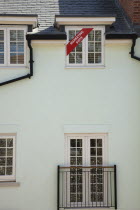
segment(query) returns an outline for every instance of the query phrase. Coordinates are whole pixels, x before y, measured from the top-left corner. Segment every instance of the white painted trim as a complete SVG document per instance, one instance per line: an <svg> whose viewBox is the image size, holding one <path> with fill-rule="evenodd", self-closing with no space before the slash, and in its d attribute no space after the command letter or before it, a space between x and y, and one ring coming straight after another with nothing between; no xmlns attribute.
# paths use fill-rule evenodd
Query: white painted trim
<svg viewBox="0 0 140 210"><path fill-rule="evenodd" d="M122 39L124 40L120 39L117 39L113 40L105 40L105 45L110 44L124 44L122 45L132 44L132 40L128 39Z"/></svg>
<svg viewBox="0 0 140 210"><path fill-rule="evenodd" d="M116 18L114 17L56 17L56 22L58 26L61 25L82 25L80 24L85 25L110 25L116 21Z"/></svg>
<svg viewBox="0 0 140 210"><path fill-rule="evenodd" d="M80 134L84 133L91 134L95 133L93 134L98 133L109 133L111 130L111 125L109 124L95 124L91 125L64 125L64 133L67 134L71 134L76 133L77 135L77 133L79 134L82 133Z"/></svg>
<svg viewBox="0 0 140 210"><path fill-rule="evenodd" d="M66 44L66 40L34 40L33 39L32 44Z"/></svg>
<svg viewBox="0 0 140 210"><path fill-rule="evenodd" d="M16 24L20 25L18 24L23 25L33 25L33 27L37 27L37 17L28 17L14 16L16 17L10 16L0 16L0 24Z"/></svg>

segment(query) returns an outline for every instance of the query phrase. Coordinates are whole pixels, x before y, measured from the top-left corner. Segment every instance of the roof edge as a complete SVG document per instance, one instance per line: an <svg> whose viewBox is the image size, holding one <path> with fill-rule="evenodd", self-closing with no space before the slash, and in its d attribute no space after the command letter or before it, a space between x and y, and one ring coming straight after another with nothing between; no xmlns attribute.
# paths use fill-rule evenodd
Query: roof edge
<svg viewBox="0 0 140 210"><path fill-rule="evenodd" d="M138 36L138 34L134 33L130 34L106 34L106 39L131 39L139 37Z"/></svg>
<svg viewBox="0 0 140 210"><path fill-rule="evenodd" d="M67 38L66 33L57 34L53 34L49 33L51 34L27 34L26 37L27 40L66 40Z"/></svg>

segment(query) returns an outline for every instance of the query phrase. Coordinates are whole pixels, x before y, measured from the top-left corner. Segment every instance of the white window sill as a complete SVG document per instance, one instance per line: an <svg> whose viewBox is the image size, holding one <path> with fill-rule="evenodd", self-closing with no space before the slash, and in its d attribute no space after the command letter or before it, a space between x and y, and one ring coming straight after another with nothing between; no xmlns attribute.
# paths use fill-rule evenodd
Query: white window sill
<svg viewBox="0 0 140 210"><path fill-rule="evenodd" d="M12 182L8 181L0 181L0 187L19 187L20 185L20 183L18 182L14 182L10 181Z"/></svg>
<svg viewBox="0 0 140 210"><path fill-rule="evenodd" d="M105 66L103 65L99 66L65 66L65 69L105 69Z"/></svg>
<svg viewBox="0 0 140 210"><path fill-rule="evenodd" d="M0 70L18 70L16 69L24 70L28 70L30 68L26 66L0 66Z"/></svg>

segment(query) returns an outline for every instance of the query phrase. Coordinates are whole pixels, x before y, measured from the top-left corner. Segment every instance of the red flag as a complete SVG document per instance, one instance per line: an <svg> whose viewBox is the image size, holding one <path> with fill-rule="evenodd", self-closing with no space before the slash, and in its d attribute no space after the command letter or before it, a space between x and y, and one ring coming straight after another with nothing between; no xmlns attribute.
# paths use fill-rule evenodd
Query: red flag
<svg viewBox="0 0 140 210"><path fill-rule="evenodd" d="M70 41L67 45L67 55L69 55L69 54L78 44L82 42L82 40L94 29L92 28L84 28Z"/></svg>

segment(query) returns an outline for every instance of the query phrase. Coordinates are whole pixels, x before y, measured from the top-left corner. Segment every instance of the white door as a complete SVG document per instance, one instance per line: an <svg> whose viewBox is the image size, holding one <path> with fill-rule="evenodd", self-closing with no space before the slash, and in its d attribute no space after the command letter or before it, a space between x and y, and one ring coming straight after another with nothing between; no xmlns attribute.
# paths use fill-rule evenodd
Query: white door
<svg viewBox="0 0 140 210"><path fill-rule="evenodd" d="M82 166L82 168L70 168L69 184L68 193L69 194L68 198L68 202L70 206L80 207L81 206L90 206L94 204L98 205L98 203L104 202L105 198L104 191L104 179L102 171L99 167L99 169L84 168L84 166L93 166L102 165L106 164L105 143L106 145L107 135L105 134L67 134L66 136L65 134L66 148L66 165L69 166Z"/></svg>

